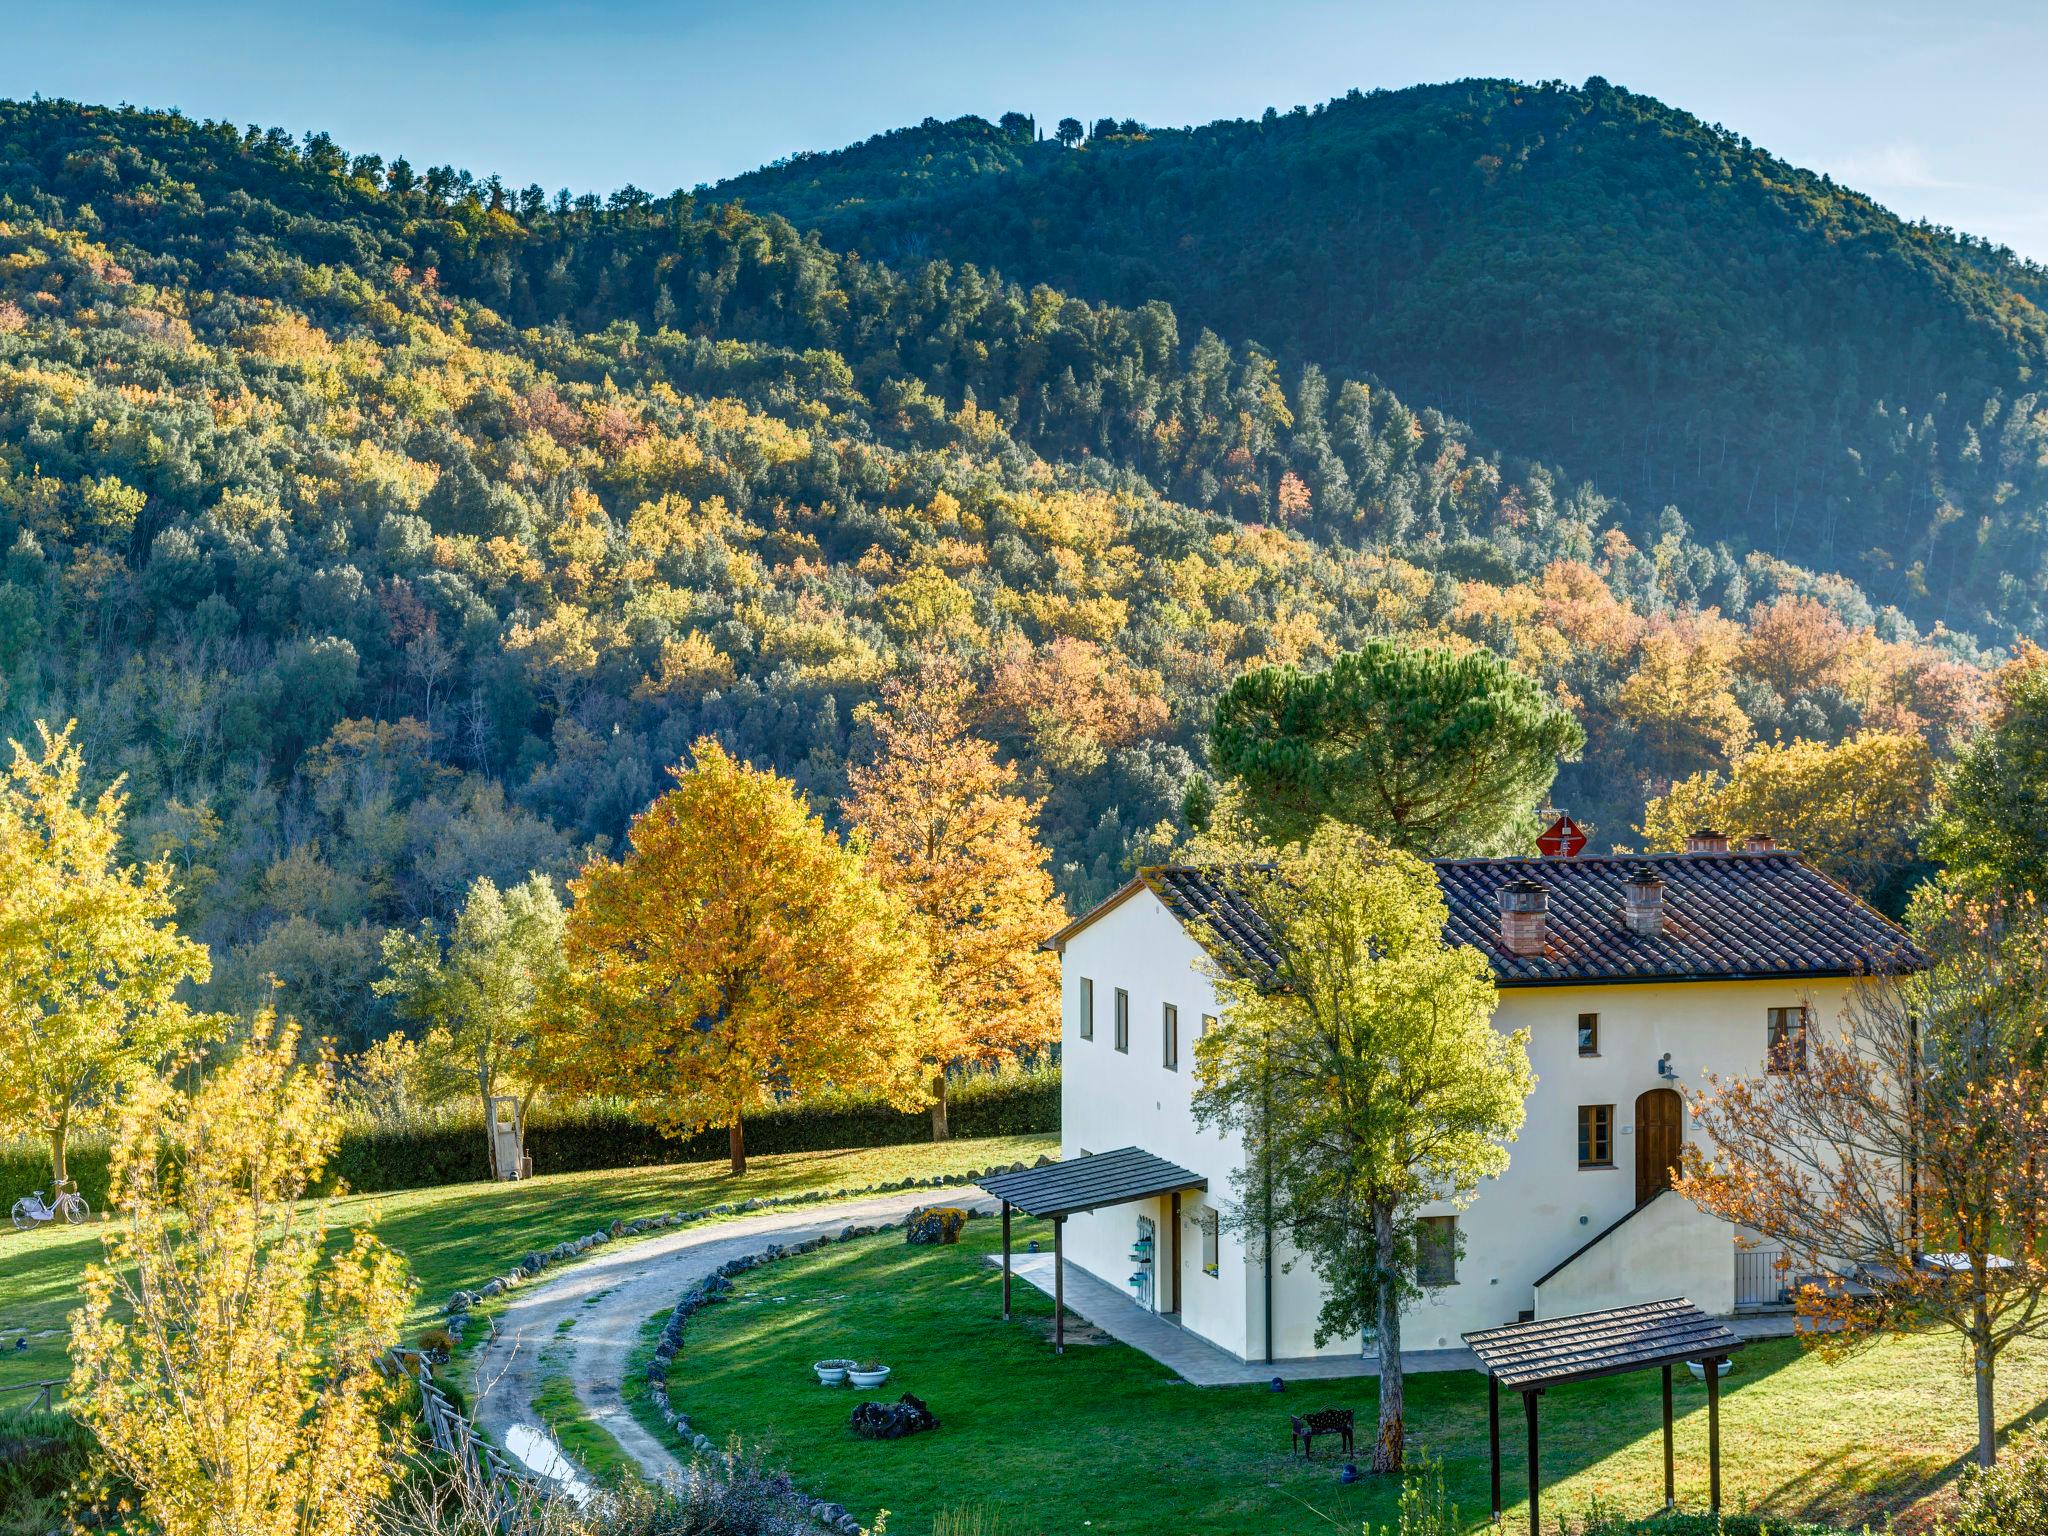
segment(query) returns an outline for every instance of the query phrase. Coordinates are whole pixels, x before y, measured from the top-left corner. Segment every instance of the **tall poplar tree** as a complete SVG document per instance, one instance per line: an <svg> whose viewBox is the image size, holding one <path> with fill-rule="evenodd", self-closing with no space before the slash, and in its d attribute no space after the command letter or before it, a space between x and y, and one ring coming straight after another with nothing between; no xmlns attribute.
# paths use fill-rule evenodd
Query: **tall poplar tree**
<svg viewBox="0 0 2048 1536"><path fill-rule="evenodd" d="M634 820L623 859L597 858L574 880L565 943L579 1009L554 1021L559 1078L573 1088L628 1096L644 1116L672 1135L726 1126L733 1174L745 1172L745 1116L778 1097L836 1089L875 1089L907 1107L918 1102L916 1035L926 1004L927 966L918 930L903 905L868 874L857 850L846 847L810 810L788 780L735 759L711 738L696 743L691 765L673 770L677 784Z"/></svg>
<svg viewBox="0 0 2048 1536"><path fill-rule="evenodd" d="M934 1141L948 1139L948 1069L960 1063L993 1060L1049 1045L1059 1034L1059 983L1056 963L1041 943L1066 920L1035 826L1039 805L1017 792L1015 775L965 723L971 684L950 661L932 655L911 676L886 685L873 721L877 749L872 761L851 770L843 814L866 849L869 871L910 906L931 965L932 1002L919 1045L928 1076Z"/></svg>

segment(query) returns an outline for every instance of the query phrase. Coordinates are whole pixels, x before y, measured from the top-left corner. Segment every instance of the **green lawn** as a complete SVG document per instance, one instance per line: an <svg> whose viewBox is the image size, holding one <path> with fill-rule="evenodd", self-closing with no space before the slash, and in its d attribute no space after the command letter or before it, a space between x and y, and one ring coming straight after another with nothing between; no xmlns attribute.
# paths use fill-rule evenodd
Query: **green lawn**
<svg viewBox="0 0 2048 1536"><path fill-rule="evenodd" d="M790 1470L802 1487L868 1518L887 1507L894 1536L926 1536L940 1511L982 1505L1000 1513L1013 1536L1156 1532L1311 1533L1394 1521L1396 1490L1371 1478L1340 1486L1334 1451L1310 1465L1289 1458L1287 1411L1335 1405L1355 1408L1362 1431L1377 1414L1371 1380L1294 1384L1279 1398L1260 1388L1190 1388L1124 1345L1071 1343L1064 1359L1049 1351L1050 1301L1019 1283L1016 1322L1000 1321L999 1274L979 1260L998 1243L993 1222L974 1222L957 1248L908 1247L895 1235L835 1246L740 1277L734 1299L697 1315L670 1379L671 1401L716 1442L736 1432ZM1891 1341L1845 1364L1830 1365L1783 1340L1750 1347L1727 1379L1723 1407L1725 1506L1850 1526L1910 1508L1952 1476L1975 1442L1970 1385L1951 1337ZM1545 1523L1591 1506L1648 1515L1661 1503L1661 1433L1655 1373L1556 1388L1544 1398ZM1486 1396L1476 1373L1411 1376L1408 1420L1415 1454L1442 1459L1455 1503L1476 1530L1487 1505ZM895 1368L883 1398L908 1390L929 1401L940 1430L895 1443L860 1442L846 1428L857 1394L816 1385L811 1360L879 1355ZM1706 1507L1705 1388L1679 1374L1677 1449L1681 1503ZM2000 1406L2008 1422L2034 1412L2048 1397L2048 1347L2012 1354L2000 1375ZM1509 1399L1505 1484L1514 1507L1524 1478L1518 1404ZM1050 1234L1026 1222L1016 1240Z"/></svg>
<svg viewBox="0 0 2048 1536"><path fill-rule="evenodd" d="M722 1160L650 1168L545 1176L517 1183L476 1183L333 1201L333 1219L342 1230L373 1222L384 1240L408 1257L420 1286L407 1334L435 1321L451 1290L503 1272L525 1253L624 1219L751 1198L872 1184L1032 1159L1058 1149L1055 1136L952 1141L839 1152L800 1153L752 1157L746 1176L732 1180ZM0 1409L18 1400L7 1388L15 1383L64 1377L69 1370L64 1338L67 1316L78 1303L80 1277L87 1264L101 1257L102 1223L51 1228L24 1234L0 1227Z"/></svg>

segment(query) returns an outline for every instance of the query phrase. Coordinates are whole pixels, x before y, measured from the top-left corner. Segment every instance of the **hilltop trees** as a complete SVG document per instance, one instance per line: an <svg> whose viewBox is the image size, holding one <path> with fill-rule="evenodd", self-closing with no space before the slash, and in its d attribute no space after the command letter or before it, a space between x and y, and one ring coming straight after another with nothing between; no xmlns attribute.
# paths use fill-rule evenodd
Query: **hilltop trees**
<svg viewBox="0 0 2048 1536"><path fill-rule="evenodd" d="M745 1117L774 1094L876 1088L906 1105L918 1103L917 1044L931 1005L920 929L901 902L881 888L782 777L741 763L708 737L695 745L690 763L672 770L676 785L634 819L623 859L596 858L573 880L565 946L578 1006L553 1029L557 1080L576 1089L621 1094L664 1130L683 1134L714 1125L728 1128L732 1173L745 1172Z"/></svg>
<svg viewBox="0 0 2048 1536"><path fill-rule="evenodd" d="M39 750L11 742L13 758L0 787L0 1127L40 1136L49 1147L54 1181L61 1187L69 1177L66 1156L69 1137L82 1116L109 1110L125 1091L148 1079L178 1048L210 1031L211 1021L187 1008L175 995L183 982L208 976L207 950L178 934L169 864L127 865L118 856L124 805L117 786L88 799L82 792L83 759L69 728L53 733L39 725Z"/></svg>
<svg viewBox="0 0 2048 1536"><path fill-rule="evenodd" d="M955 664L930 654L911 678L886 685L873 718L876 750L871 761L851 769L843 812L876 880L903 900L915 919L931 969L931 1003L919 1047L931 1074L933 1139L947 1139L947 1068L1040 1048L1056 1040L1059 1029L1058 967L1041 942L1066 920L1034 828L1039 806L1015 791L1015 772L999 763L993 747L970 732L965 718L974 690Z"/></svg>
<svg viewBox="0 0 2048 1536"><path fill-rule="evenodd" d="M337 1148L341 1125L324 1068L297 1066L295 1032L264 1015L244 1048L188 1095L150 1077L124 1107L114 1148L113 1179L121 1223L107 1241L107 1263L90 1268L72 1330L72 1403L115 1466L139 1488L142 1513L166 1536L353 1536L370 1528L374 1507L391 1485L391 1460L381 1420L394 1388L375 1367L376 1357L396 1343L410 1292L402 1261L364 1230L345 1248L333 1247L321 1210L299 1205Z"/></svg>
<svg viewBox="0 0 2048 1536"><path fill-rule="evenodd" d="M1577 755L1585 735L1573 718L1544 699L1537 684L1488 651L1450 651L1378 639L1314 672L1268 666L1233 681L1216 706L1210 734L1211 761L1242 788L1246 810L1274 837L1300 842L1327 818L1361 829L1402 851L1435 855L1492 851L1521 829L1555 778L1559 760Z"/></svg>
<svg viewBox="0 0 2048 1536"><path fill-rule="evenodd" d="M1196 1042L1198 1120L1239 1132L1246 1151L1230 1219L1251 1239L1262 1240L1267 1219L1307 1256L1325 1290L1316 1341L1365 1331L1374 1339L1380 1358L1380 1421L1371 1463L1376 1471L1400 1471L1405 1443L1400 1309L1419 1292L1416 1262L1426 1234L1418 1218L1432 1204L1462 1205L1484 1178L1503 1171L1535 1080L1527 1059L1527 1031L1506 1035L1494 1028L1495 983L1483 955L1445 939L1448 912L1434 874L1422 860L1333 822L1292 850L1247 850L1233 873L1269 931L1277 959L1269 975L1221 965L1213 973L1224 1016Z"/></svg>
<svg viewBox="0 0 2048 1536"><path fill-rule="evenodd" d="M2048 782L2048 652L2028 645L1997 676L1992 719L1961 755L1945 789L1943 809L1928 838L1928 852L1947 865L1951 880L1981 895L1999 898L2048 891Z"/></svg>
<svg viewBox="0 0 2048 1536"><path fill-rule="evenodd" d="M396 998L400 1013L423 1028L428 1046L470 1074L485 1114L491 1177L506 1176L489 1122L492 1097L509 1090L517 1098L522 1131L528 1107L544 1081L542 1009L562 1007L564 912L551 881L537 873L504 893L486 876L472 884L444 946L429 924L411 932L394 929L383 938L383 955L390 974L375 983L376 991Z"/></svg>

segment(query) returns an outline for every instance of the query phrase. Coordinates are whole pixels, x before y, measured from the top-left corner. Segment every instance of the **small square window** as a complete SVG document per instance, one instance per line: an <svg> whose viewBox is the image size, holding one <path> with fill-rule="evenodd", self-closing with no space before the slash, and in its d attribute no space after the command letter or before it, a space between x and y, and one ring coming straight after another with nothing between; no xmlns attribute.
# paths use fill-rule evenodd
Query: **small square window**
<svg viewBox="0 0 2048 1536"><path fill-rule="evenodd" d="M1416 1277L1419 1284L1426 1287L1437 1287L1455 1284L1457 1280L1456 1268L1458 1235L1456 1218L1452 1216L1422 1218L1418 1225Z"/></svg>
<svg viewBox="0 0 2048 1536"><path fill-rule="evenodd" d="M1613 1167L1613 1105L1586 1105L1579 1108L1578 1165L1584 1169Z"/></svg>
<svg viewBox="0 0 2048 1536"><path fill-rule="evenodd" d="M1217 1019L1215 1015L1203 1014L1200 1018L1200 1022L1198 1030L1198 1038L1206 1034L1216 1027Z"/></svg>
<svg viewBox="0 0 2048 1536"><path fill-rule="evenodd" d="M1807 1063L1807 1033L1808 1011L1804 1006L1784 1008L1772 1008L1768 1010L1766 1071L1770 1073L1783 1073L1803 1071Z"/></svg>
<svg viewBox="0 0 2048 1536"><path fill-rule="evenodd" d="M1083 977L1079 979L1078 1033L1081 1040L1092 1040L1094 1036L1094 984L1091 978Z"/></svg>
<svg viewBox="0 0 2048 1536"><path fill-rule="evenodd" d="M1117 987L1114 998L1114 1048L1120 1052L1129 1052L1129 996L1127 990Z"/></svg>
<svg viewBox="0 0 2048 1536"><path fill-rule="evenodd" d="M1220 1245L1219 1214L1215 1208L1206 1208L1200 1214L1201 1244L1201 1261L1203 1272L1212 1277L1220 1276Z"/></svg>
<svg viewBox="0 0 2048 1536"><path fill-rule="evenodd" d="M1177 1071L1179 1050L1178 1033L1178 1014L1177 1005L1163 1004L1162 1019L1163 1049L1163 1064L1166 1069Z"/></svg>
<svg viewBox="0 0 2048 1536"><path fill-rule="evenodd" d="M1595 1057L1599 1055L1599 1015L1595 1013L1579 1013L1577 1028L1578 1055L1582 1057Z"/></svg>

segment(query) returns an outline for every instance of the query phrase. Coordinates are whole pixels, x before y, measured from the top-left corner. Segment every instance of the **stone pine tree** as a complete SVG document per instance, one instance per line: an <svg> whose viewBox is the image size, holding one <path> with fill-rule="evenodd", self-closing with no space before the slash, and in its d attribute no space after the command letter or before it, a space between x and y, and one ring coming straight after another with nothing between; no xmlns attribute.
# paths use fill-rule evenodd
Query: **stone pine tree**
<svg viewBox="0 0 2048 1536"><path fill-rule="evenodd" d="M382 945L388 975L373 984L378 993L394 997L401 1015L427 1027L426 1039L441 1048L450 1066L470 1076L485 1114L491 1177L507 1176L499 1165L497 1141L488 1124L492 1099L504 1092L517 1097L521 1127L544 1078L542 1011L562 1004L565 913L549 878L535 873L504 892L486 876L472 883L445 944L428 923L413 931L391 930Z"/></svg>
<svg viewBox="0 0 2048 1536"><path fill-rule="evenodd" d="M788 780L738 761L710 737L697 742L690 765L674 770L676 785L634 820L623 859L596 858L573 882L565 945L576 1006L554 1021L550 1053L557 1080L577 1090L620 1094L671 1135L726 1127L733 1174L745 1171L747 1113L781 1096L871 1088L907 1108L921 1102L916 1035L927 1008L928 965L911 915L809 809Z"/></svg>
<svg viewBox="0 0 2048 1536"><path fill-rule="evenodd" d="M1585 737L1575 718L1546 700L1537 684L1488 650L1459 652L1377 639L1316 672L1269 666L1236 678L1216 705L1210 733L1210 760L1240 790L1246 809L1270 836L1289 843L1306 839L1323 820L1335 820L1371 834L1396 849L1426 855L1499 852L1521 834L1553 782L1560 761L1577 757Z"/></svg>
<svg viewBox="0 0 2048 1536"><path fill-rule="evenodd" d="M843 812L876 878L909 905L931 965L931 1005L920 1044L929 1077L934 1140L948 1138L948 1069L963 1063L992 1061L1045 1047L1059 1036L1059 987L1056 963L1041 943L1066 920L1035 826L1039 806L1016 791L1014 771L997 761L994 747L971 732L965 719L972 686L952 662L931 656L910 677L887 684L873 719L875 750L872 760L851 770Z"/></svg>
<svg viewBox="0 0 2048 1536"><path fill-rule="evenodd" d="M1246 1154L1229 1220L1249 1237L1262 1239L1267 1219L1309 1263L1326 1290L1315 1338L1370 1334L1380 1361L1379 1424L1371 1463L1376 1471L1400 1471L1404 1453L1403 1303L1416 1296L1420 1212L1430 1203L1464 1204L1483 1178L1504 1172L1535 1079L1528 1062L1526 1030L1504 1035L1491 1024L1496 995L1489 965L1476 949L1446 942L1447 909L1433 873L1423 861L1333 822L1293 849L1250 850L1232 874L1261 919L1277 959L1270 972L1218 961L1213 974L1225 1014L1197 1043L1196 1118L1238 1133Z"/></svg>
<svg viewBox="0 0 2048 1536"><path fill-rule="evenodd" d="M194 1013L176 997L183 983L208 979L207 949L178 934L169 864L128 865L118 857L124 804L117 786L88 799L82 792L83 759L67 728L55 733L40 725L38 751L13 743L13 761L0 782L0 1128L36 1136L49 1147L54 1181L68 1181L67 1143L82 1117L105 1112L129 1084L151 1075L174 1051L212 1030L212 1021Z"/></svg>

